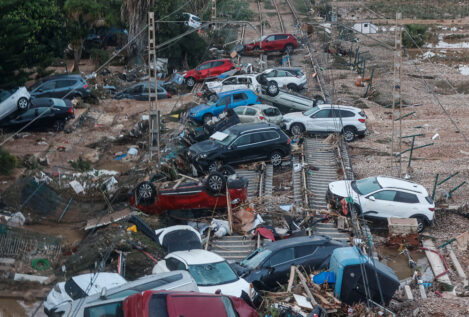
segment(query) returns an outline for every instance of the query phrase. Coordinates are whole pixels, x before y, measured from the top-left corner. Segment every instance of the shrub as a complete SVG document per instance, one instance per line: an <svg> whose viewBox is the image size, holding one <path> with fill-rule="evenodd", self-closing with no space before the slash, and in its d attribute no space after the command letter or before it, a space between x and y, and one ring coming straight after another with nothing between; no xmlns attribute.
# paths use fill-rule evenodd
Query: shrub
<svg viewBox="0 0 469 317"><path fill-rule="evenodd" d="M94 48L90 50L90 57L94 64L96 68L105 63L110 57L110 55L108 51L102 49L98 49Z"/></svg>
<svg viewBox="0 0 469 317"><path fill-rule="evenodd" d="M69 162L72 167L73 168L82 172L87 171L91 169L91 163L92 162L83 160L81 156L80 156L76 162L71 160Z"/></svg>
<svg viewBox="0 0 469 317"><path fill-rule="evenodd" d="M0 174L3 175L9 175L12 170L16 168L18 164L18 160L17 157L4 150L0 148Z"/></svg>
<svg viewBox="0 0 469 317"><path fill-rule="evenodd" d="M427 31L429 26L417 24L407 24L402 32L402 42L404 47L409 48L416 48L418 45L419 47L424 45L428 37Z"/></svg>

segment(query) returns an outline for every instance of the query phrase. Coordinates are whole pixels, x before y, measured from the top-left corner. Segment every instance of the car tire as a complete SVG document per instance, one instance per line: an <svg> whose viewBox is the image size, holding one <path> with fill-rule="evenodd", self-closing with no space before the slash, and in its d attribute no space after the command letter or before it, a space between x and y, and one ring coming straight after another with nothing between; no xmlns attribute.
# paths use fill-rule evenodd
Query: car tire
<svg viewBox="0 0 469 317"><path fill-rule="evenodd" d="M207 99L210 101L215 102L217 98L217 95L214 93L213 93L209 95Z"/></svg>
<svg viewBox="0 0 469 317"><path fill-rule="evenodd" d="M292 44L288 44L286 45L285 46L284 51L289 54L289 55L293 53L294 49L294 46Z"/></svg>
<svg viewBox="0 0 469 317"><path fill-rule="evenodd" d="M279 88L277 82L273 81L268 81L267 86L267 94L272 97L274 97L278 95L279 93Z"/></svg>
<svg viewBox="0 0 469 317"><path fill-rule="evenodd" d="M270 161L273 166L273 167L277 167L281 165L282 163L282 153L279 151L273 151L270 156Z"/></svg>
<svg viewBox="0 0 469 317"><path fill-rule="evenodd" d="M292 83L291 83L287 85L287 88L295 92L299 92L299 89L297 85Z"/></svg>
<svg viewBox="0 0 469 317"><path fill-rule="evenodd" d="M229 177L231 175L237 174L234 168L230 165L224 165L218 169L218 172L224 175L225 177Z"/></svg>
<svg viewBox="0 0 469 317"><path fill-rule="evenodd" d="M291 131L292 135L297 136L301 134L305 131L305 128L303 124L299 123L294 123L290 128L290 133Z"/></svg>
<svg viewBox="0 0 469 317"><path fill-rule="evenodd" d="M208 123L212 118L213 117L212 114L208 113L207 115L206 113L203 117L203 123L204 125Z"/></svg>
<svg viewBox="0 0 469 317"><path fill-rule="evenodd" d="M54 120L52 127L54 131L59 132L64 130L65 125L65 121L63 120L56 120L55 122Z"/></svg>
<svg viewBox="0 0 469 317"><path fill-rule="evenodd" d="M354 127L348 126L346 127L344 127L343 132L344 139L346 142L350 142L354 141L356 132L356 130Z"/></svg>
<svg viewBox="0 0 469 317"><path fill-rule="evenodd" d="M218 161L214 161L209 164L207 169L209 173L216 172L218 171L220 166L221 166L221 163Z"/></svg>
<svg viewBox="0 0 469 317"><path fill-rule="evenodd" d="M154 186L151 182L145 181L144 181L137 186L135 192L136 205L148 206L152 205L155 201L156 197L156 190Z"/></svg>
<svg viewBox="0 0 469 317"><path fill-rule="evenodd" d="M207 178L205 183L207 190L211 192L212 193L220 193L225 191L226 185L226 179L224 175L218 172L211 172Z"/></svg>
<svg viewBox="0 0 469 317"><path fill-rule="evenodd" d="M427 221L425 217L420 215L415 215L410 217L411 218L415 218L417 219L418 227L418 233L422 233L425 228L427 224Z"/></svg>
<svg viewBox="0 0 469 317"><path fill-rule="evenodd" d="M188 77L186 80L186 85L191 88L194 86L196 81L194 80L196 79L192 77Z"/></svg>
<svg viewBox="0 0 469 317"><path fill-rule="evenodd" d="M29 107L29 100L25 97L20 97L17 102L18 110L23 111L27 110Z"/></svg>
<svg viewBox="0 0 469 317"><path fill-rule="evenodd" d="M325 103L325 102L324 98L320 95L315 95L313 99L314 99L315 103L315 106L320 105Z"/></svg>

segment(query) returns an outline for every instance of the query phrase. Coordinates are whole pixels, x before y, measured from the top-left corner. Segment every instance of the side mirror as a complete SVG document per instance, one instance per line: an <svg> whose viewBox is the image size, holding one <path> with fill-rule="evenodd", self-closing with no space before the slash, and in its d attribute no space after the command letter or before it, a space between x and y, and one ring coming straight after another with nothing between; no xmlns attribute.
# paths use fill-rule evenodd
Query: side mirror
<svg viewBox="0 0 469 317"><path fill-rule="evenodd" d="M100 299L106 299L106 297L107 291L105 287L104 286L101 290L100 295Z"/></svg>
<svg viewBox="0 0 469 317"><path fill-rule="evenodd" d="M376 200L374 196L372 196L372 195L368 197L369 200L374 201Z"/></svg>

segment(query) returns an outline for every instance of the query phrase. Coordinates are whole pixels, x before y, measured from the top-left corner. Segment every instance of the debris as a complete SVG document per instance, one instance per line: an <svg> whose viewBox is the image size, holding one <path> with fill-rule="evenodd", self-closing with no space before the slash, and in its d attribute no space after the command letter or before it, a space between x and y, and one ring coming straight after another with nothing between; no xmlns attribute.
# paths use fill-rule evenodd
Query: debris
<svg viewBox="0 0 469 317"><path fill-rule="evenodd" d="M388 241L389 245L393 245L398 246L405 245L417 247L419 244L418 223L416 218L388 218L388 232L389 230Z"/></svg>
<svg viewBox="0 0 469 317"><path fill-rule="evenodd" d="M107 225L111 223L116 222L131 216L132 212L128 208L121 211L115 212L111 214L102 217L91 219L88 220L84 230L89 230L97 227L101 227Z"/></svg>
<svg viewBox="0 0 469 317"><path fill-rule="evenodd" d="M131 149L130 147L127 153L129 155L138 155L138 151L135 147L131 147Z"/></svg>
<svg viewBox="0 0 469 317"><path fill-rule="evenodd" d="M46 280L48 280L49 277L45 276L31 275L25 274L15 273L14 278L15 281L24 281L39 282L40 284L44 284Z"/></svg>
<svg viewBox="0 0 469 317"><path fill-rule="evenodd" d="M459 250L467 250L468 243L469 239L469 231L467 231L456 237L456 239L457 245Z"/></svg>
<svg viewBox="0 0 469 317"><path fill-rule="evenodd" d="M465 280L467 285L467 277L463 269L456 256L456 255L452 249L451 245L447 245L446 247L447 251L448 249L449 255L457 272L459 276Z"/></svg>
<svg viewBox="0 0 469 317"><path fill-rule="evenodd" d="M412 300L414 299L413 296L411 289L409 285L405 285L404 288L405 293L406 297L408 300Z"/></svg>
<svg viewBox="0 0 469 317"><path fill-rule="evenodd" d="M8 226L17 227L22 227L24 224L26 219L25 219L24 215L20 212L16 212L15 214L8 219L7 224Z"/></svg>
<svg viewBox="0 0 469 317"><path fill-rule="evenodd" d="M313 307L306 297L301 295L293 294L294 298L298 305L299 306L302 308L311 309L312 311Z"/></svg>
<svg viewBox="0 0 469 317"><path fill-rule="evenodd" d="M125 230L128 232L132 232L136 233L137 232L137 228L136 225L133 225L129 227Z"/></svg>
<svg viewBox="0 0 469 317"><path fill-rule="evenodd" d="M229 226L229 222L224 220L216 219L212 219L211 226L210 226L213 232L213 235L218 238L231 233Z"/></svg>
<svg viewBox="0 0 469 317"><path fill-rule="evenodd" d="M424 284L422 280L418 280L418 284L421 298L424 299L426 299L427 298L425 290L425 288Z"/></svg>
<svg viewBox="0 0 469 317"><path fill-rule="evenodd" d="M436 279L440 282L444 283L448 285L452 285L451 281L448 275L448 268L445 260L443 256L436 249L432 240L427 239L422 242L423 246L422 250L425 250L425 253L431 266Z"/></svg>
<svg viewBox="0 0 469 317"><path fill-rule="evenodd" d="M79 193L84 192L84 188L83 187L78 181L74 180L70 182L69 183L71 187L72 187L76 194L81 194Z"/></svg>

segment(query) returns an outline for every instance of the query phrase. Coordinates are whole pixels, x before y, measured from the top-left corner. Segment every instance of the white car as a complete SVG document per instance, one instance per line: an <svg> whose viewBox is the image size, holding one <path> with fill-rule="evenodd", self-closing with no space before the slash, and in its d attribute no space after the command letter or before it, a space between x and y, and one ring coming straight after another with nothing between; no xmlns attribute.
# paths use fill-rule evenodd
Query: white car
<svg viewBox="0 0 469 317"><path fill-rule="evenodd" d="M187 21L184 22L184 24L190 27L195 28L200 28L201 24L202 26L201 20L199 17L190 13L186 13L186 12L182 14L187 17Z"/></svg>
<svg viewBox="0 0 469 317"><path fill-rule="evenodd" d="M281 67L277 68L273 68L265 70L262 74L265 76L268 81L274 80L278 85L278 87L287 88L297 92L305 88L307 81L305 73L299 68L284 68Z"/></svg>
<svg viewBox="0 0 469 317"><path fill-rule="evenodd" d="M356 136L363 137L366 132L366 115L361 109L353 107L327 104L323 104L312 108L303 112L299 112L289 113L283 116L283 127L294 135L298 135L304 132L325 133L331 133L336 132L343 133L345 141L350 142L354 140Z"/></svg>
<svg viewBox="0 0 469 317"><path fill-rule="evenodd" d="M63 303L68 302L101 292L101 288L113 288L127 283L127 280L117 273L102 272L96 275L92 273L74 276L65 282L61 282L55 285L48 295L44 304L45 309L49 310Z"/></svg>
<svg viewBox="0 0 469 317"><path fill-rule="evenodd" d="M243 292L253 300L255 292L251 285L245 280L237 275L224 258L212 252L202 249L201 238L200 233L191 227L186 225L178 225L154 231L161 245L167 249L169 253L153 267L152 273L154 274L179 270L186 270L192 275L201 293L215 293L218 289L223 294L241 297Z"/></svg>
<svg viewBox="0 0 469 317"><path fill-rule="evenodd" d="M257 80L258 75L254 74L247 74L243 75L239 75L231 76L221 81L214 81L205 83L206 87L210 92L214 94L218 94L222 92L234 90L247 88L253 90L254 92L259 91L261 86Z"/></svg>
<svg viewBox="0 0 469 317"><path fill-rule="evenodd" d="M25 87L21 87L15 90L6 90L0 89L0 119L4 118L16 111L24 111L28 109L30 104L30 95L28 91Z"/></svg>
<svg viewBox="0 0 469 317"><path fill-rule="evenodd" d="M391 217L400 218L416 218L418 222L418 229L420 233L425 227L433 222L435 204L424 187L416 183L396 178L384 176L376 176L353 181L347 180L333 182L329 184L326 200L336 206L340 205L342 197L351 197L359 210L365 217L387 218Z"/></svg>
<svg viewBox="0 0 469 317"><path fill-rule="evenodd" d="M250 106L242 106L234 108L234 112L238 115L241 123L249 123L266 122L278 125L282 124L282 119L283 117L280 111L276 107L268 105L262 104L257 104Z"/></svg>

